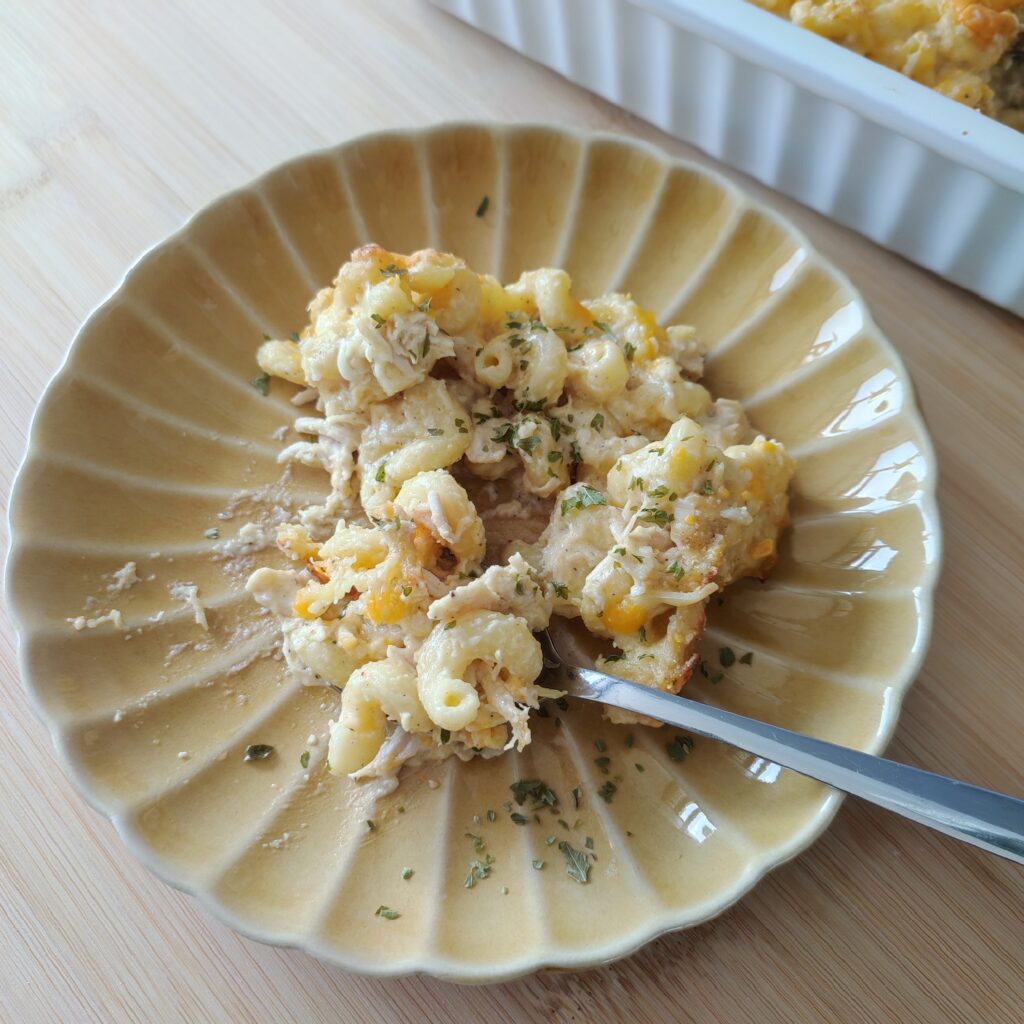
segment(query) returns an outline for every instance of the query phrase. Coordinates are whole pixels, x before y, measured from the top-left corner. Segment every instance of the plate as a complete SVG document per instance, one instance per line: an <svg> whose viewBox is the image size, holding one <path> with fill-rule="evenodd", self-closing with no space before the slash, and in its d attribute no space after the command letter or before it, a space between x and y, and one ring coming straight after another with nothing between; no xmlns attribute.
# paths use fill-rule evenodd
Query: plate
<svg viewBox="0 0 1024 1024"><path fill-rule="evenodd" d="M523 755L422 769L384 798L323 772L331 694L286 681L271 626L241 589L248 567L271 556L245 554L241 531L250 518L320 495L327 484L313 469L282 478L275 432L295 417L286 385L275 381L266 397L251 385L259 341L301 328L306 304L357 245L373 240L397 252L438 246L505 280L543 264L569 269L579 295L629 289L664 322L692 322L710 349L706 381L716 395L743 399L757 428L784 441L796 459L792 527L770 580L738 583L711 609L704 651L708 675L694 674L687 696L863 750L882 751L926 647L940 546L933 454L903 365L848 282L794 228L715 174L628 139L545 127L457 124L367 136L290 162L215 202L141 260L81 330L39 407L12 500L8 596L19 634L22 676L73 783L96 808L112 818L131 851L167 881L196 895L232 927L267 943L295 945L344 968L382 976L422 971L461 981L496 981L547 966L578 968L622 956L658 934L713 917L822 832L838 807L836 793L763 760L699 737L688 752L671 730L613 727L584 707L554 708ZM557 812L514 804L510 783L542 778L560 797ZM591 854L586 884L569 875L563 842ZM244 761L245 747L258 742L275 748L263 762ZM488 857L491 871L467 886L471 862ZM186 598L195 586L209 627ZM598 794L609 779L618 787L609 803ZM85 625L111 611L123 621Z"/></svg>

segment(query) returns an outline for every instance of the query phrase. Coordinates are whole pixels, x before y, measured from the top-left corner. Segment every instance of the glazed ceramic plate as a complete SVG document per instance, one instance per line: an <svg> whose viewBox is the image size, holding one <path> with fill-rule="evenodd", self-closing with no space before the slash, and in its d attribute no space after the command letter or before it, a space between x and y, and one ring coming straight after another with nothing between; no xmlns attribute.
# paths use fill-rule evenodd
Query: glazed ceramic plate
<svg viewBox="0 0 1024 1024"><path fill-rule="evenodd" d="M710 172L626 139L545 128L456 125L371 136L292 161L213 204L142 260L86 323L40 405L13 500L8 597L20 633L23 676L74 783L116 825L131 850L162 877L196 895L236 929L267 942L296 945L345 968L379 975L422 971L464 981L497 980L544 966L588 966L622 955L663 931L695 924L721 911L822 832L838 805L834 792L741 751L699 738L681 761L668 730L614 727L580 705L539 720L526 754L430 768L407 776L396 793L374 801L365 788L324 774L325 727L335 696L286 681L272 629L241 588L248 569L274 556L239 552L233 540L249 519L315 499L327 482L312 469L283 481L275 432L295 418L287 384L274 382L266 398L251 386L257 344L303 326L305 305L357 245L373 240L393 250L448 249L505 280L542 264L567 268L580 295L627 289L666 322L692 322L711 351L706 381L717 395L742 399L759 429L784 441L797 460L791 528L770 581L738 583L712 611L703 652L709 671L686 686L690 697L864 750L882 750L926 646L939 545L934 461L906 373L851 285L789 225ZM560 810L512 821L510 782L540 777L558 793ZM569 876L559 841L584 850L594 847L586 885ZM470 862L483 856L466 832L480 835L493 862L489 876L466 888ZM198 586L209 629L182 600L175 583ZM119 592L111 574L132 560L141 581ZM71 620L117 610L123 619L77 630ZM275 747L265 762L242 760L252 742ZM598 740L607 747L608 775L596 763ZM611 803L597 793L609 779L617 782Z"/></svg>

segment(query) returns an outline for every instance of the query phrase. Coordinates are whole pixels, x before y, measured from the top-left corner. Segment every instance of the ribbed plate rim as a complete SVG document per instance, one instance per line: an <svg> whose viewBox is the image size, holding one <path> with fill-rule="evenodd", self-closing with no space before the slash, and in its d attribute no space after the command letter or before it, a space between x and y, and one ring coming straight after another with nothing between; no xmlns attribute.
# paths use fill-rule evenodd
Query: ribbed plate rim
<svg viewBox="0 0 1024 1024"><path fill-rule="evenodd" d="M358 144L381 139L405 139L421 144L432 137L460 131L486 131L504 140L518 132L547 132L586 144L602 142L636 149L664 163L668 169L680 168L701 175L743 201L748 207L781 226L849 292L864 311L864 322L912 399L902 411L916 431L927 468L919 501L924 526L934 540L935 558L923 564L922 578L914 589L918 605L918 628L900 676L890 682L892 698L886 702L875 737L862 749L881 754L892 737L903 700L923 663L931 633L934 593L944 554L936 494L938 472L934 448L916 400L915 389L901 357L874 320L867 303L845 274L824 257L797 227L712 168L672 156L654 144L619 133L585 130L555 123L458 120L411 128L392 128L351 137L342 142L308 151L272 166L245 185L219 194L186 219L182 226L140 254L109 293L93 309L76 332L64 358L46 386L31 418L26 448L12 487L7 520L10 542L4 576L5 599L14 631L19 675L33 709L47 727L62 769L84 801L112 822L129 852L159 879L192 896L215 917L244 936L269 945L302 950L333 966L369 976L386 977L426 974L444 980L475 984L504 982L543 969L581 970L596 967L629 955L659 936L699 924L716 916L747 894L767 873L808 848L829 827L843 796L831 791L806 826L789 841L751 864L726 894L687 914L664 912L599 950L557 952L549 950L498 965L473 965L440 956L417 956L396 964L370 961L322 947L302 936L256 928L233 913L197 880L176 878L162 861L135 838L125 814L117 811L79 774L69 753L60 724L44 707L31 681L25 654L26 624L12 600L13 568L22 545L13 527L41 421L73 373L80 349L78 341L101 315L116 302L130 279L161 251L185 238L199 219L212 207L265 187L270 178L311 160L325 158Z"/></svg>

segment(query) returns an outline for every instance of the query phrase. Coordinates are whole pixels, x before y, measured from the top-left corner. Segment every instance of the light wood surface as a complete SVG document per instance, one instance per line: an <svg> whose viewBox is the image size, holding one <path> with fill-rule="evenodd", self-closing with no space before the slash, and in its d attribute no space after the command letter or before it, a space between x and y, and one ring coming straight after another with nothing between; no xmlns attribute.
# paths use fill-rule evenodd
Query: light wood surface
<svg viewBox="0 0 1024 1024"><path fill-rule="evenodd" d="M461 988L424 978L380 981L345 975L298 952L265 947L241 938L131 861L110 825L85 806L63 776L18 681L10 627L0 637L0 750L5 770L0 796L0 908L5 942L0 964L0 1022L413 1021L794 1021L1007 1022L1024 1020L1024 875L1019 868L849 801L826 836L798 860L776 871L737 907L700 928L664 938L609 968L578 974L549 973L494 987ZM373 129L453 119L543 120L622 131L655 141L674 154L705 158L415 0L371 3L115 2L87 4L8 0L0 9L0 345L7 369L7 396L0 406L0 471L5 505L33 406L80 322L136 258L207 201L289 156ZM1022 795L1024 544L1024 446L1020 441L1024 385L1024 324L794 204L741 181L796 222L859 286L914 376L939 454L946 551L930 655L905 708L891 756Z"/></svg>

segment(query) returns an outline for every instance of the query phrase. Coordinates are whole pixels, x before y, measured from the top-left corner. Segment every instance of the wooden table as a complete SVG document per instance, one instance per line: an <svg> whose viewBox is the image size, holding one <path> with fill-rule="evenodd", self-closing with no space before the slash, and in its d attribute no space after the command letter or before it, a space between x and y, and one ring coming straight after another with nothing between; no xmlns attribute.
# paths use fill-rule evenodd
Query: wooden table
<svg viewBox="0 0 1024 1024"><path fill-rule="evenodd" d="M537 976L494 987L462 988L423 978L383 981L348 976L299 952L267 948L239 937L130 860L110 825L84 806L60 771L17 680L11 630L5 625L0 652L3 691L0 886L5 954L0 958L0 1019L5 1022L444 1021L783 1021L1018 1022L1024 1019L1024 874L1021 869L850 801L814 849L774 873L738 906L704 926L655 941L635 956L596 972ZM655 141L673 153L705 158L420 2L110 2L89 4L8 0L0 9L0 332L9 392L0 406L0 472L6 498L34 404L80 322L138 255L215 196L294 154L377 128L463 118L554 121L622 131ZM742 184L790 217L853 278L911 368L938 448L947 549L930 656L907 702L891 754L909 762L1024 795L1020 755L1024 745L1023 446L1024 324L781 198L745 180Z"/></svg>

